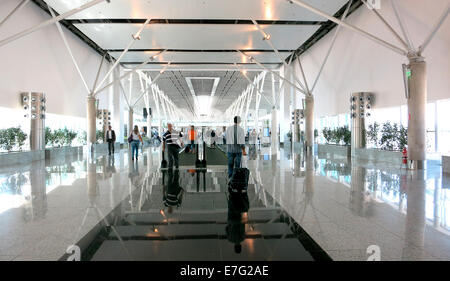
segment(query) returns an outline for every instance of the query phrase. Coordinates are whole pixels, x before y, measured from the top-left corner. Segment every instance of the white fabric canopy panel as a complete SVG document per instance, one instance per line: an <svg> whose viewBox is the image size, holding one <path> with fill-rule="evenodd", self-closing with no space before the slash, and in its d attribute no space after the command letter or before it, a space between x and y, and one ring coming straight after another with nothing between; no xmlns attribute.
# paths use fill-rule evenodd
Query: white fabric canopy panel
<svg viewBox="0 0 450 281"><path fill-rule="evenodd" d="M238 49L264 49L271 50L270 46L263 40L261 35L254 25L234 25L212 24L152 24L147 26L141 34L141 39L133 45L133 49L189 49L212 50L216 49L220 50L227 49L233 50ZM129 42L132 35L142 26L138 24L75 24L76 27L96 43L103 49L123 49ZM277 49L296 49L314 33L321 25L261 25L265 32L271 34L271 41Z"/></svg>
<svg viewBox="0 0 450 281"><path fill-rule="evenodd" d="M181 62L185 63L190 62L205 62L228 63L232 62L241 63L250 63L247 57L244 56L237 52L172 52L168 51L157 57L155 61L164 62L172 61L172 63ZM122 58L121 62L125 63L128 62L142 62L146 60L151 56L156 54L160 51L130 51ZM279 57L273 52L246 52L246 54L250 55L260 62L265 63L281 63ZM121 52L108 52L116 59L120 56ZM292 52L281 52L282 57L285 59Z"/></svg>
<svg viewBox="0 0 450 281"><path fill-rule="evenodd" d="M129 18L133 19L140 18L167 19L248 19L252 18L258 20L283 20L306 21L324 21L324 18L299 7L282 0L210 0L154 0L150 1L138 0L114 0L109 3L105 2L98 4L91 8L73 15L68 19L96 19L109 18L120 19ZM333 14L346 3L346 0L304 0L309 4L328 13ZM90 0L46 0L59 14L81 6Z"/></svg>
<svg viewBox="0 0 450 281"><path fill-rule="evenodd" d="M236 67L232 64L180 64L172 63L167 69L167 71L204 71L208 72L211 71L236 71ZM148 71L160 71L164 66L164 64L148 64L141 67L140 69ZM248 64L244 65L239 65L240 69L248 71L260 71L264 70L259 66L255 64ZM281 64L266 64L265 67L272 70L277 71ZM137 66L135 64L128 64L124 63L123 67L130 69Z"/></svg>

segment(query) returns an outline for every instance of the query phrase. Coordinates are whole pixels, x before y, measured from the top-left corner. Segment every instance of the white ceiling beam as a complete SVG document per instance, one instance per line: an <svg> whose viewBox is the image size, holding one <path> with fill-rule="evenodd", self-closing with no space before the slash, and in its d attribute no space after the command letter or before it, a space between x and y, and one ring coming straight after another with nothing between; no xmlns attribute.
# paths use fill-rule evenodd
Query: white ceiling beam
<svg viewBox="0 0 450 281"><path fill-rule="evenodd" d="M7 44L36 31L40 29L53 24L73 15L79 12L89 8L101 2L108 1L109 3L109 0L93 0L77 8L71 10L58 16L48 20L33 27L24 30L0 41L0 47Z"/></svg>
<svg viewBox="0 0 450 281"><path fill-rule="evenodd" d="M166 70L168 66L169 66L171 62L168 62L166 66L162 69L161 69L159 74L153 79L152 84L155 84L156 82L160 77ZM141 93L137 99L133 104L132 107L134 107L137 103L142 98L146 91L148 91L148 85Z"/></svg>
<svg viewBox="0 0 450 281"><path fill-rule="evenodd" d="M127 77L133 73L140 69L145 65L151 61L152 61L158 56L165 52L165 50L153 56L152 56L148 59L139 65L135 67L128 71L117 79L108 84L102 88L94 92L93 96L95 96L100 92L111 86L116 82L119 80L119 81Z"/></svg>
<svg viewBox="0 0 450 281"><path fill-rule="evenodd" d="M263 31L256 21L252 19L253 24L254 24L259 31L263 36L263 40L267 42L268 46L269 45L279 58L281 63L286 67L289 67L287 63L286 63L284 59L279 52L272 43L271 40L271 35ZM298 78L294 75L294 78L295 80L302 89L306 92L307 90L307 88L302 84Z"/></svg>
<svg viewBox="0 0 450 281"><path fill-rule="evenodd" d="M408 45L403 39L394 29L380 13L374 8L369 9L380 19L391 32L396 38L404 47L405 49L409 49L409 47ZM361 0L365 5L369 7L370 3L369 3L365 0ZM345 18L344 15L343 18ZM343 20L342 18L341 20ZM340 27L339 25L338 27ZM348 8L347 9L348 11Z"/></svg>
<svg viewBox="0 0 450 281"><path fill-rule="evenodd" d="M335 43L337 36L341 28L341 25L338 25L334 33L329 47L325 57L322 63L318 73L310 90L311 93L314 93L314 90L320 76L323 70L326 63L331 52ZM342 16L341 21L344 21L348 13L350 7L352 3L352 1L349 1L348 5Z"/></svg>
<svg viewBox="0 0 450 281"><path fill-rule="evenodd" d="M150 19L147 19L137 32L137 33L132 35L132 38L126 47L120 55L113 65L106 74L105 76L98 85L94 91L94 92L98 90L105 82L106 80L112 72L117 66L122 58L135 43L136 41L141 39L140 35L143 30L145 27L150 21Z"/></svg>
<svg viewBox="0 0 450 281"><path fill-rule="evenodd" d="M425 49L436 33L443 23L447 17L450 11L450 3L448 3L446 8L442 14L438 19L436 23L429 34L424 41L419 47L419 53L422 53Z"/></svg>
<svg viewBox="0 0 450 281"><path fill-rule="evenodd" d="M91 95L91 92L82 73L74 56L66 38L59 22L56 22L55 24L67 50L76 69L87 92L87 95ZM48 8L51 14L52 18L55 18L55 14L52 8L48 5Z"/></svg>
<svg viewBox="0 0 450 281"><path fill-rule="evenodd" d="M6 16L0 23L0 27L15 13L22 9L29 1L30 0L23 0Z"/></svg>
<svg viewBox="0 0 450 281"><path fill-rule="evenodd" d="M407 47L408 51L413 51L414 49L414 47L411 40L406 28L406 27L403 22L399 13L397 5L395 1L390 0L392 8L393 8L395 16L396 16L398 23L405 39L407 44Z"/></svg>
<svg viewBox="0 0 450 281"><path fill-rule="evenodd" d="M293 3L302 7L314 13L324 17L331 21L332 21L349 29L369 39L402 55L406 55L407 51L398 47L379 38L359 28L342 21L320 10L315 8L308 4L300 0L285 0L292 4Z"/></svg>
<svg viewBox="0 0 450 281"><path fill-rule="evenodd" d="M306 95L305 91L304 90L300 88L292 82L285 78L281 76L277 73L265 67L255 59L251 56L247 55L244 53L238 50L241 53L246 56L252 61L253 61L261 67L265 69L267 71L274 74L279 78L285 81L289 84L294 87L300 92Z"/></svg>

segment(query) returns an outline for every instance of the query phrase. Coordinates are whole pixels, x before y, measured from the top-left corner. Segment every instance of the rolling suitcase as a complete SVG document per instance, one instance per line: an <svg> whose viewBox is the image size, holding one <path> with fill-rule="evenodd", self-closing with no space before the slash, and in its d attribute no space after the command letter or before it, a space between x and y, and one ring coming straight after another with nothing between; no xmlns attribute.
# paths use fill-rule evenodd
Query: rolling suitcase
<svg viewBox="0 0 450 281"><path fill-rule="evenodd" d="M165 158L165 153L163 149L162 151L162 155L161 168L167 168L168 164L166 159Z"/></svg>

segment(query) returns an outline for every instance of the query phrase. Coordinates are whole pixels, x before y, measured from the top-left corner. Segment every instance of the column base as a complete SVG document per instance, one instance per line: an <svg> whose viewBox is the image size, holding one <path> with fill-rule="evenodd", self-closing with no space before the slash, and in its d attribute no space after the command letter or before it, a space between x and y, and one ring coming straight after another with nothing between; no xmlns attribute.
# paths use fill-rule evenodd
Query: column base
<svg viewBox="0 0 450 281"><path fill-rule="evenodd" d="M408 169L415 170L422 170L426 169L426 161L424 160L408 160Z"/></svg>

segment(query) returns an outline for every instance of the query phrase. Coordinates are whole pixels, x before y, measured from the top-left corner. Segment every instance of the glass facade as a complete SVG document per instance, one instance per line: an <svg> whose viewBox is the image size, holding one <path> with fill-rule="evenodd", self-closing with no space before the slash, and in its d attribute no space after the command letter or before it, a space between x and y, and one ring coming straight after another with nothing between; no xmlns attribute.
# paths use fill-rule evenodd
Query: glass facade
<svg viewBox="0 0 450 281"><path fill-rule="evenodd" d="M429 102L427 105L426 114L427 153L450 154L450 123L447 121L450 120L450 99ZM376 122L380 124L387 122L399 124L407 127L408 123L408 110L406 105L402 105L402 106L372 109L370 118L366 118L366 127ZM327 116L316 119L316 128L319 133L318 143L324 143L325 139L323 138L322 131L325 127L333 129L338 127L347 125L350 129L351 124L349 114L339 114L341 115Z"/></svg>
<svg viewBox="0 0 450 281"><path fill-rule="evenodd" d="M52 130L62 129L66 128L70 130L74 131L79 135L73 141L72 146L77 146L82 145L78 137L82 132L86 131L86 118L56 114L46 113L45 126L50 128ZM15 109L0 107L0 129L5 129L13 127L20 127L25 133L29 134L29 124L28 120L24 116L25 112L21 109ZM29 141L28 138L23 147L23 150L29 150Z"/></svg>

